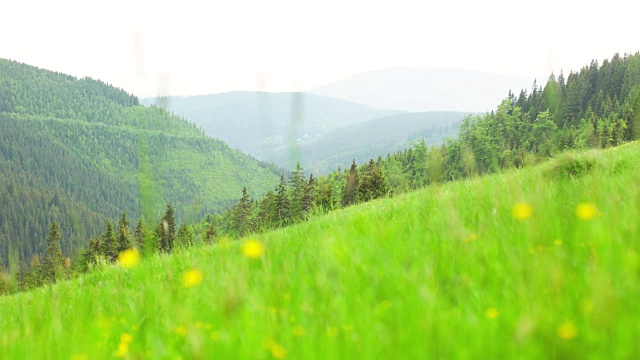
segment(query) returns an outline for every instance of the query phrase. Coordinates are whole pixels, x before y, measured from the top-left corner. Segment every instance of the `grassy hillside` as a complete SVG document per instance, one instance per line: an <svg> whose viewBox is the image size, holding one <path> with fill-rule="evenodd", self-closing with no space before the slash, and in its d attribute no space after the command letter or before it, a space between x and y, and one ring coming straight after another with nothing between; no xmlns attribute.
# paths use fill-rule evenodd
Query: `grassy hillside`
<svg viewBox="0 0 640 360"><path fill-rule="evenodd" d="M638 296L640 292L640 225L640 164L640 143L636 142L608 150L563 154L540 166L427 188L408 195L371 202L325 215L295 226L257 236L264 249L246 240L194 248L169 256L154 256L129 269L117 266L97 270L83 277L33 291L0 298L0 345L6 358L195 358L527 358L638 358L640 354L635 342L640 335Z"/></svg>
<svg viewBox="0 0 640 360"><path fill-rule="evenodd" d="M197 221L205 214L223 211L235 204L245 186L252 195L262 195L275 186L279 177L277 168L230 148L220 140L209 138L195 125L160 108L148 108L138 105L138 99L121 90L91 79L81 79L6 60L0 59L0 201L0 264L12 264L14 271L18 262L28 263L33 255L42 253L49 227L56 220L62 228L62 248L66 256L71 256L93 236L100 234L104 229L106 219L119 217L123 210L135 221L142 215L146 215L146 221L155 221L168 202L172 202L180 220Z"/></svg>
<svg viewBox="0 0 640 360"><path fill-rule="evenodd" d="M338 128L393 114L397 114L401 111L376 109L352 102L304 93L229 92L227 93L188 97L172 97L156 99L143 99L142 103L146 105L155 104L191 121L201 127L207 135L223 140L231 146L242 150L262 160L272 161L294 169L296 160L291 158L290 153L295 143L312 141L319 138L324 134Z"/></svg>

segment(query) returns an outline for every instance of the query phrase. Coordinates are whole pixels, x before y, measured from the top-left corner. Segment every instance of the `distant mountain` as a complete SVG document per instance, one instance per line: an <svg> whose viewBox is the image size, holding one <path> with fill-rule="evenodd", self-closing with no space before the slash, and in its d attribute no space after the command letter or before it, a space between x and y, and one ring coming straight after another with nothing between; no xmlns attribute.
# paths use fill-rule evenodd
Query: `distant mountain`
<svg viewBox="0 0 640 360"><path fill-rule="evenodd" d="M479 112L487 111L491 109L504 98L511 88L515 94L522 89L529 89L535 77L504 75L468 70L441 68L392 68L362 73L338 82L305 91L306 93L326 96L355 102L383 109L396 109L408 111L456 111Z"/></svg>
<svg viewBox="0 0 640 360"><path fill-rule="evenodd" d="M396 110L382 110L344 100L334 99L322 96L304 93L229 92L220 94L186 97L168 97L153 99L142 99L141 103L148 106L157 105L193 122L203 129L207 135L217 138L262 160L271 161L292 168L297 159L289 154L299 142L308 142L320 138L324 135L339 128L360 123L380 117L401 113Z"/></svg>
<svg viewBox="0 0 640 360"><path fill-rule="evenodd" d="M62 231L62 248L66 255L81 247L92 237L104 231L105 220L117 218L124 210L133 222L143 215L149 221L157 221L168 201L174 205L178 219L198 220L203 214L223 211L235 204L241 195L243 186L254 196L260 196L275 187L279 178L279 169L228 147L224 142L206 136L196 125L156 107L150 108L140 106L138 98L101 82L87 78L81 79L6 60L0 60L0 263L7 263L9 259L28 261L35 254L42 252L49 227L53 221L59 221Z"/></svg>
<svg viewBox="0 0 640 360"><path fill-rule="evenodd" d="M409 148L414 140L423 139L427 145L432 145L442 142L445 138L456 138L462 119L469 113L455 112L418 112L391 115L336 129L310 141L300 142L298 156L304 168L316 174L323 175L339 167L348 168L354 159L359 164L372 159ZM276 164L283 165L278 163L277 159L285 158L287 153L275 153Z"/></svg>

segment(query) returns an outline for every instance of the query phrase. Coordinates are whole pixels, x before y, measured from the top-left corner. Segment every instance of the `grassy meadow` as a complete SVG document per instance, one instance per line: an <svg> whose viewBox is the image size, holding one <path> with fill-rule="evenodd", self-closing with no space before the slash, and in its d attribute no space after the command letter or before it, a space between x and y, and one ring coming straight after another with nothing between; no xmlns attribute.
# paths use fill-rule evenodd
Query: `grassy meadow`
<svg viewBox="0 0 640 360"><path fill-rule="evenodd" d="M636 142L608 150L563 154L540 166L431 187L412 194L380 200L318 216L305 223L237 241L221 240L216 246L198 246L167 256L152 256L131 267L109 266L66 282L0 298L0 359L148 359L270 359L395 358L491 359L514 358L577 359L640 358L640 262L640 143Z"/></svg>

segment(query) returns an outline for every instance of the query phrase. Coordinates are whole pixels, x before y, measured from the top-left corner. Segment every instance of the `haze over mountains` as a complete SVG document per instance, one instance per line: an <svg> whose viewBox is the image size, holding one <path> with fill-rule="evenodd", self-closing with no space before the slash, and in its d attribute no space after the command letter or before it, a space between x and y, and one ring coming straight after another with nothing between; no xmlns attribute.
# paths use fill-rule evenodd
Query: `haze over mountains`
<svg viewBox="0 0 640 360"><path fill-rule="evenodd" d="M168 97L153 99L142 99L141 103L147 105L158 105L193 122L203 129L207 135L217 138L257 158L292 170L299 161L305 169L316 174L324 174L338 167L350 165L353 160L360 162L386 155L390 152L407 148L412 140L423 138L433 145L448 136L454 136L457 125L467 113L455 112L429 112L413 113L392 109L379 109L349 101L305 93L230 92L226 93L187 97Z"/></svg>
<svg viewBox="0 0 640 360"><path fill-rule="evenodd" d="M507 95L510 88L515 94L522 89L530 89L534 80L534 76L520 76L504 75L471 70L443 68L389 68L358 74L344 80L308 90L306 92L355 102L377 108L411 111L449 111L480 112L489 111ZM543 84L547 79L538 79L539 83Z"/></svg>

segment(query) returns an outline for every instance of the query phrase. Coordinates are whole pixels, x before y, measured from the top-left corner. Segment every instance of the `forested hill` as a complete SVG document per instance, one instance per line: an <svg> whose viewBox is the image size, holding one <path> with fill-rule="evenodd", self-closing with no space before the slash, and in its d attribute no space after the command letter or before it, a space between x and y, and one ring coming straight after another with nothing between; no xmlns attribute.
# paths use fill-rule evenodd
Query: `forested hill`
<svg viewBox="0 0 640 360"><path fill-rule="evenodd" d="M396 110L381 110L348 101L311 94L297 92L291 93L243 92L239 91L217 94L186 97L168 97L157 99L141 99L142 104L160 106L199 125L207 135L223 140L231 146L237 148L261 159L293 168L297 160L304 164L305 160L290 155L295 152L295 145L309 143L321 138L325 134L340 128L389 115L402 113Z"/></svg>
<svg viewBox="0 0 640 360"><path fill-rule="evenodd" d="M0 263L27 261L34 255L42 252L49 227L54 220L61 224L63 252L71 255L91 237L103 232L106 219L116 219L124 210L133 222L142 214L151 220L162 213L166 204L172 202L180 219L198 219L202 214L222 211L234 204L244 185L251 194L260 195L277 185L279 169L230 148L222 142L208 137L196 126L161 109L140 106L136 97L96 80L81 79L6 60L0 59L0 205Z"/></svg>

